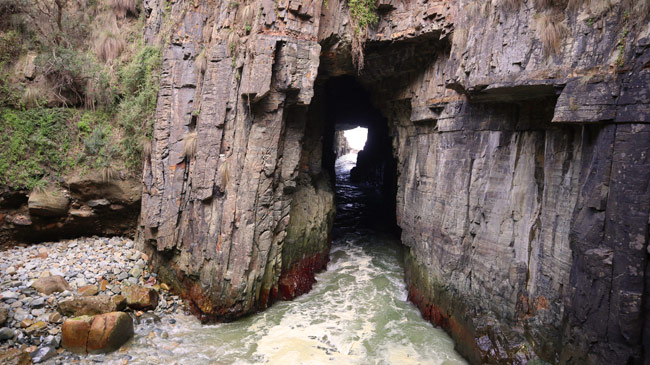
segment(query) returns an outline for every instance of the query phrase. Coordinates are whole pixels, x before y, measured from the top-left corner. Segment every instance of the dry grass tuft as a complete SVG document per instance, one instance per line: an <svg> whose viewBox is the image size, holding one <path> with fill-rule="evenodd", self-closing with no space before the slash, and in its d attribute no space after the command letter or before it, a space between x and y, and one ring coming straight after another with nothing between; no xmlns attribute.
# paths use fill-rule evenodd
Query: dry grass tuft
<svg viewBox="0 0 650 365"><path fill-rule="evenodd" d="M238 9L238 24L253 24L253 22L255 15L255 6L253 6L257 3L253 3L242 7L240 6Z"/></svg>
<svg viewBox="0 0 650 365"><path fill-rule="evenodd" d="M239 44L240 40L239 36L236 31L232 30L229 30L225 39L226 39L226 44L227 44L229 48L233 48L233 44L235 49ZM229 55L232 56L232 55L233 54Z"/></svg>
<svg viewBox="0 0 650 365"><path fill-rule="evenodd" d="M105 62L111 61L119 57L119 56L125 48L125 44L123 40L117 38L115 34L108 31L106 31L101 33L95 42L94 49L95 49L95 53L99 59Z"/></svg>
<svg viewBox="0 0 650 365"><path fill-rule="evenodd" d="M42 97L42 91L35 86L27 86L23 92L22 101L25 106L30 108L39 107L39 101Z"/></svg>
<svg viewBox="0 0 650 365"><path fill-rule="evenodd" d="M49 197L54 196L54 194L51 189L50 191L47 186L48 185L36 185L33 189L31 193L32 194L36 194Z"/></svg>
<svg viewBox="0 0 650 365"><path fill-rule="evenodd" d="M186 158L190 158L195 155L197 144L197 133L195 130L194 132L188 133L183 139L184 154Z"/></svg>
<svg viewBox="0 0 650 365"><path fill-rule="evenodd" d="M538 35L543 44L545 55L548 56L559 53L562 45L562 39L564 32L564 28L561 22L555 20L547 13L541 13L538 19L537 26Z"/></svg>
<svg viewBox="0 0 650 365"><path fill-rule="evenodd" d="M109 3L110 6L113 10L115 15L119 18L123 18L130 14L134 16L138 16L137 0L110 0Z"/></svg>
<svg viewBox="0 0 650 365"><path fill-rule="evenodd" d="M101 169L101 173L102 181L106 183L107 182L113 181L118 179L119 177L119 173L116 169L111 166L106 166Z"/></svg>
<svg viewBox="0 0 650 365"><path fill-rule="evenodd" d="M226 191L225 190L228 184L229 180L229 158L226 159L220 164L217 170L217 177L216 184L219 189L222 193Z"/></svg>
<svg viewBox="0 0 650 365"><path fill-rule="evenodd" d="M203 49L197 56L195 59L195 63L194 66L197 72L202 74L206 71L207 67L207 59L205 49Z"/></svg>
<svg viewBox="0 0 650 365"><path fill-rule="evenodd" d="M152 151L152 141L145 137L143 137L142 139L143 153L144 157L145 155L145 159L149 159L151 157Z"/></svg>

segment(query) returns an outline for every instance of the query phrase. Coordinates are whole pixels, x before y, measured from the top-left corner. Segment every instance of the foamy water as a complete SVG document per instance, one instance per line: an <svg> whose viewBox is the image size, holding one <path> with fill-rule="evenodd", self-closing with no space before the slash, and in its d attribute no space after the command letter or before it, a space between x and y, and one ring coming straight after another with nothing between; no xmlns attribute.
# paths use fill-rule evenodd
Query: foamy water
<svg viewBox="0 0 650 365"><path fill-rule="evenodd" d="M402 247L394 237L369 230L343 232L334 240L327 271L317 274L317 282L310 292L291 301L277 303L267 310L232 323L212 325L202 325L191 316L178 316L175 325L166 323L138 328L136 336L129 347L103 360L119 364L127 358L129 364L266 364L466 364L454 350L453 341L441 330L424 321L415 307L407 301L407 294L403 276ZM340 160L337 167L347 173L354 159ZM169 336L163 339L162 332L166 332Z"/></svg>

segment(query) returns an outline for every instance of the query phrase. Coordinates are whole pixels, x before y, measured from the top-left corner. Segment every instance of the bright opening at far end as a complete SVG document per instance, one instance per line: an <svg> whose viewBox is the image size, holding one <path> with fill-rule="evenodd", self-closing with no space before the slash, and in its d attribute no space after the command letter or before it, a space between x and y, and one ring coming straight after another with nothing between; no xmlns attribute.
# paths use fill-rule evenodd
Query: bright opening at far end
<svg viewBox="0 0 650 365"><path fill-rule="evenodd" d="M356 150L362 150L364 147L367 139L368 129L366 128L358 127L353 129L344 131L344 136L347 140L350 147Z"/></svg>

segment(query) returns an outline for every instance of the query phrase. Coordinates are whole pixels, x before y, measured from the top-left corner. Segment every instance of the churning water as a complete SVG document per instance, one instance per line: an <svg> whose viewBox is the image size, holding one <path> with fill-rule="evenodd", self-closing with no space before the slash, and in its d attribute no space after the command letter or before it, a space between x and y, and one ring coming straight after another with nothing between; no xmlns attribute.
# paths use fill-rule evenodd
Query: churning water
<svg viewBox="0 0 650 365"><path fill-rule="evenodd" d="M415 307L408 302L404 281L401 246L395 237L357 225L354 221L354 211L371 200L362 198L373 188L356 187L346 181L355 158L347 155L337 161L337 179L339 215L327 271L317 274L317 282L310 292L291 301L277 303L267 310L232 323L212 325L202 325L190 316L177 316L175 325L159 324L152 328L140 327L133 342L124 353L112 355L105 360L117 362L129 358L128 364L260 364L264 363L285 365L304 364L465 364L464 360L454 350L453 341L441 330L424 321ZM164 330L169 336L163 339L159 334Z"/></svg>

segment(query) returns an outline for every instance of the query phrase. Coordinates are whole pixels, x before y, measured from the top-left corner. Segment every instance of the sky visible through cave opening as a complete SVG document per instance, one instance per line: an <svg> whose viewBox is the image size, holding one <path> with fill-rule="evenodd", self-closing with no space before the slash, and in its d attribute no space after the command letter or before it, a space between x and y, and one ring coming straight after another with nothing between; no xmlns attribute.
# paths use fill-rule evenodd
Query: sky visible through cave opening
<svg viewBox="0 0 650 365"><path fill-rule="evenodd" d="M351 147L356 150L362 150L364 147L367 139L368 129L361 127L356 127L356 128L344 131L344 135L350 146Z"/></svg>

